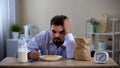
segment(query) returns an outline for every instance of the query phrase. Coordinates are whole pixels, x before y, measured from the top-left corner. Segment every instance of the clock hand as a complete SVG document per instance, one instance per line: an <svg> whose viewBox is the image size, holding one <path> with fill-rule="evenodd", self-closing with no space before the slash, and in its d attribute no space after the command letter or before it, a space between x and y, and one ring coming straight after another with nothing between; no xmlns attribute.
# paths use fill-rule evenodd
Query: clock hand
<svg viewBox="0 0 120 68"><path fill-rule="evenodd" d="M101 59L104 55L104 54L100 57L98 58Z"/></svg>

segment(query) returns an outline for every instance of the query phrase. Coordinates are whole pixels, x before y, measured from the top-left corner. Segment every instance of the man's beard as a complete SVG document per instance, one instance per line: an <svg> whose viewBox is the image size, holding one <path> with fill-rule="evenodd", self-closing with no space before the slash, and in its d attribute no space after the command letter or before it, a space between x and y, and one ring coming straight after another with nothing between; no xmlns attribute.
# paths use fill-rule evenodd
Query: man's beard
<svg viewBox="0 0 120 68"><path fill-rule="evenodd" d="M53 39L54 45L55 43L57 47L59 47L63 44L64 40L63 42L60 38L55 38Z"/></svg>

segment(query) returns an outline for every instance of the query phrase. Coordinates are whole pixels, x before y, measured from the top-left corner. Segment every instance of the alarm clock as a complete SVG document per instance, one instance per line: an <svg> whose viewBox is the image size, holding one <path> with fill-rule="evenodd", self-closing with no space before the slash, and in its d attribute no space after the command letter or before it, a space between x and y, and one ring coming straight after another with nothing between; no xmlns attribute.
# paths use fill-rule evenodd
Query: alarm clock
<svg viewBox="0 0 120 68"><path fill-rule="evenodd" d="M108 52L104 51L96 51L94 55L94 61L97 63L105 63L109 60L109 56Z"/></svg>

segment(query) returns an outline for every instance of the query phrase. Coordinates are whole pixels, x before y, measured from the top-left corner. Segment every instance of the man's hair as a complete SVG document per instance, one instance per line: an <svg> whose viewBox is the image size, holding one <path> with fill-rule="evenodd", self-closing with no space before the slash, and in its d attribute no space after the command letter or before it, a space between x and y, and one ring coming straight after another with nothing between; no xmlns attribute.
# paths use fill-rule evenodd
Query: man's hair
<svg viewBox="0 0 120 68"><path fill-rule="evenodd" d="M57 26L62 25L63 27L64 21L64 20L68 18L67 16L63 15L58 15L54 16L51 20L51 21L50 25L54 25Z"/></svg>

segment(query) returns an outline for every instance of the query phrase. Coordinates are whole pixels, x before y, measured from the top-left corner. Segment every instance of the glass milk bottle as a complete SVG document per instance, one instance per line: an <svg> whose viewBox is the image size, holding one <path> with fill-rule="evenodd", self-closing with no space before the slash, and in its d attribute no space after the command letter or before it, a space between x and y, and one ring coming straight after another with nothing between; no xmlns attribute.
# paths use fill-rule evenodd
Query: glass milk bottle
<svg viewBox="0 0 120 68"><path fill-rule="evenodd" d="M24 35L21 35L19 40L18 43L18 62L23 63L24 62L28 62L27 49L27 43L24 37Z"/></svg>

